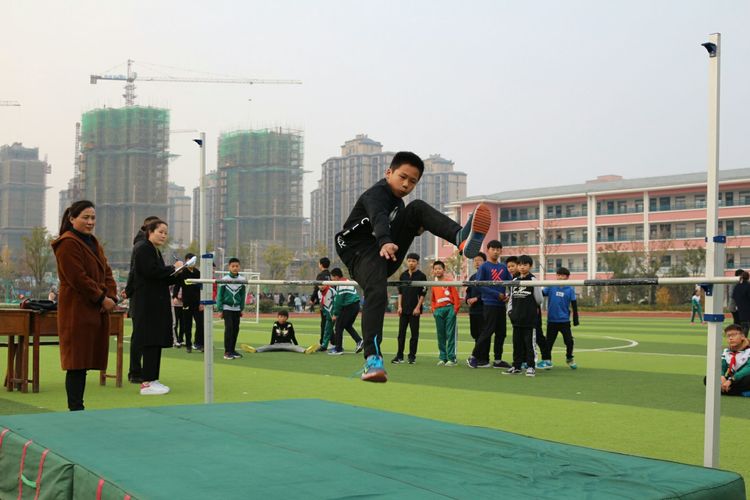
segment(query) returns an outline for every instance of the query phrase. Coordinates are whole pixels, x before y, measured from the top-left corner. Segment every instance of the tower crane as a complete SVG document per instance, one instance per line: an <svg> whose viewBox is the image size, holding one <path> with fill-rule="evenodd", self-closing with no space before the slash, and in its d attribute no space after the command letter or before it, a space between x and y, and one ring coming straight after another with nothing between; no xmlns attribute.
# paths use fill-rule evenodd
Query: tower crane
<svg viewBox="0 0 750 500"><path fill-rule="evenodd" d="M21 106L21 105L18 101L12 100L0 100L0 106Z"/></svg>
<svg viewBox="0 0 750 500"><path fill-rule="evenodd" d="M192 77L150 76L139 76L133 69L134 60L127 60L127 74L123 75L90 75L90 84L97 84L99 80L103 80L126 81L124 95L126 107L134 105L135 99L135 83L136 79L140 81L195 83L227 83L251 85L256 84L301 84L302 82L298 80L268 79L224 78Z"/></svg>

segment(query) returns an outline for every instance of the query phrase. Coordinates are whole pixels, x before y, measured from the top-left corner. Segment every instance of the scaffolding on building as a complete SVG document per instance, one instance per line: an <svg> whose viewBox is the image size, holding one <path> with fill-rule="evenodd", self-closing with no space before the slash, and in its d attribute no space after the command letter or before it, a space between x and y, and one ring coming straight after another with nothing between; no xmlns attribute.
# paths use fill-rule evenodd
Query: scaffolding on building
<svg viewBox="0 0 750 500"><path fill-rule="evenodd" d="M241 253L241 248L251 242L260 241L263 246L273 243L290 248L299 247L302 241L303 165L303 136L301 131L281 128L235 131L220 135L218 153L220 238L228 252Z"/></svg>
<svg viewBox="0 0 750 500"><path fill-rule="evenodd" d="M79 140L80 153L76 155L76 191L96 204L97 214L97 236L106 246L110 264L114 267L126 268L129 263L133 238L145 217L153 215L166 219L168 203L167 197L169 150L169 110L159 108L132 106L124 108L106 108L89 111L83 115Z"/></svg>
<svg viewBox="0 0 750 500"><path fill-rule="evenodd" d="M51 173L51 167L46 159L39 159L39 148L26 148L20 143L0 146L0 250L8 249L13 259L17 259L23 255L23 237L28 236L35 227L44 225L45 208L46 176Z"/></svg>

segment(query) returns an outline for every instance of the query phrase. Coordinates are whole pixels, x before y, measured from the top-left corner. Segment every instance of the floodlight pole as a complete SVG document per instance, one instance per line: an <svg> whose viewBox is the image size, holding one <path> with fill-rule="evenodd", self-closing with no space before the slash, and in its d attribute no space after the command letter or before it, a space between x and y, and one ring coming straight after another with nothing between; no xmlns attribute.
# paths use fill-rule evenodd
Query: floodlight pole
<svg viewBox="0 0 750 500"><path fill-rule="evenodd" d="M706 235L706 277L714 277L724 274L724 255L726 236L718 234L719 144L720 88L720 33L710 34L709 41L703 44L709 55L708 152ZM721 353L724 292L725 287L721 285L706 286L706 313L704 317L708 324L705 410L704 433L704 467L719 467L720 431L720 388L721 378L719 357Z"/></svg>
<svg viewBox="0 0 750 500"><path fill-rule="evenodd" d="M201 303L204 307L203 316L204 328L204 402L208 404L213 403L214 395L213 342L212 336L213 316L213 285L206 284L201 291ZM207 252L207 233L205 216L206 210L206 149L205 132L200 132L200 138L194 140L199 146L201 150L200 163L199 196L199 251L201 256L200 265L201 277L213 277L213 254Z"/></svg>

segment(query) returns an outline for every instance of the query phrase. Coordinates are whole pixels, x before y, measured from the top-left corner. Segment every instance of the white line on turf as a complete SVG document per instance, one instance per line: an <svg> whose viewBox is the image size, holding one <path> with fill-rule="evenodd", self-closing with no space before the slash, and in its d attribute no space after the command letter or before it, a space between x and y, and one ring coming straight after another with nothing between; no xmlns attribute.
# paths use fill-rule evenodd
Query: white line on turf
<svg viewBox="0 0 750 500"><path fill-rule="evenodd" d="M575 352L600 352L617 350L624 349L629 349L635 347L640 344L636 341L631 339L614 337L610 336L600 336L582 335L578 335L579 338L601 338L626 342L628 342L627 345L599 348L585 349L577 348Z"/></svg>

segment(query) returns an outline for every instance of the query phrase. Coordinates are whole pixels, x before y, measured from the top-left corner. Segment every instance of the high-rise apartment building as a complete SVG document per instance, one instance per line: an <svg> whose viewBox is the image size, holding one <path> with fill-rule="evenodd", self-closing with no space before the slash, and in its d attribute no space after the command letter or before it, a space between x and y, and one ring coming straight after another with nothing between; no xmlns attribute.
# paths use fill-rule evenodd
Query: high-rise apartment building
<svg viewBox="0 0 750 500"><path fill-rule="evenodd" d="M39 148L26 148L20 143L0 146L0 252L7 247L12 259L20 259L24 253L22 237L29 235L34 227L44 226L45 208L46 175L52 171L46 160L39 160Z"/></svg>
<svg viewBox="0 0 750 500"><path fill-rule="evenodd" d="M93 110L84 114L82 120L80 146L75 184L82 197L91 200L96 205L97 217L96 236L105 246L110 266L123 269L129 266L133 237L140 228L145 217L153 215L166 219L168 206L167 196L169 148L169 111L164 109L134 106L123 108L109 108Z"/></svg>
<svg viewBox="0 0 750 500"><path fill-rule="evenodd" d="M303 137L300 131L277 128L271 129L238 131L222 134L219 139L218 168L220 239L227 254L243 255L243 248L259 245L260 251L269 245L276 244L295 251L301 248L303 215Z"/></svg>
<svg viewBox="0 0 750 500"><path fill-rule="evenodd" d="M189 245L191 241L190 237L191 225L191 198L185 194L185 188L174 183L168 183L168 204L167 217L166 221L169 227L169 239L171 243L184 247Z"/></svg>

